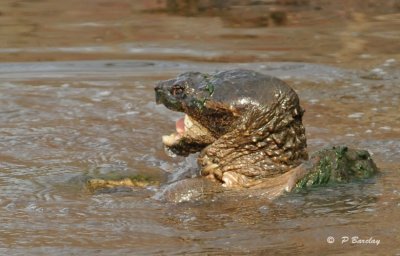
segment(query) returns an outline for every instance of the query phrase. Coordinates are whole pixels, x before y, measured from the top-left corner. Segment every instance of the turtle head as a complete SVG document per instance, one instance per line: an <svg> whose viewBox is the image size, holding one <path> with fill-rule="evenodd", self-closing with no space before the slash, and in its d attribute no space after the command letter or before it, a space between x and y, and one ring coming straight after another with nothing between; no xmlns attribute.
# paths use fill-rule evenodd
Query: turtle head
<svg viewBox="0 0 400 256"><path fill-rule="evenodd" d="M208 75L197 72L187 72L178 76L177 78L159 82L155 88L156 104L162 104L169 109L174 111L186 113L184 117L179 119L176 123L176 132L169 135L163 136L163 142L167 149L175 154L184 156L200 151L205 147L215 141L221 135L220 126L221 122L213 121L217 113L222 111L223 108L215 109L212 99L214 87L208 80Z"/></svg>
<svg viewBox="0 0 400 256"><path fill-rule="evenodd" d="M178 76L177 78L159 82L155 88L156 103L165 105L168 108L174 111L183 112L187 113L202 110L205 106L205 102L211 98L214 90L213 86L207 79L208 75L197 72L187 72Z"/></svg>

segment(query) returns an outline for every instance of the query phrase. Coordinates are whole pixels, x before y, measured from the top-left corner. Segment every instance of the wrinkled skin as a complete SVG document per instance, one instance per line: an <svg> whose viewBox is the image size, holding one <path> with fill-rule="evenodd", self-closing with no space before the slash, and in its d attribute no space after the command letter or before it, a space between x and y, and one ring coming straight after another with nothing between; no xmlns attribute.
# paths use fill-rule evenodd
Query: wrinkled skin
<svg viewBox="0 0 400 256"><path fill-rule="evenodd" d="M156 101L172 110L185 113L185 118L178 120L176 127L177 132L162 138L166 149L178 155L186 156L191 153L200 152L198 159L201 175L221 183L226 187L261 187L270 188L277 195L283 192L311 185L350 181L357 176L356 168L361 175L365 179L376 173L377 169L367 151L340 147L342 153L338 153L338 148L325 149L316 153L308 160L305 132L302 122L303 110L300 105L298 96L287 84L278 79L252 71L238 69L208 75L197 72L190 72L179 75L176 79L159 82L155 88ZM336 156L341 155L340 161Z"/></svg>

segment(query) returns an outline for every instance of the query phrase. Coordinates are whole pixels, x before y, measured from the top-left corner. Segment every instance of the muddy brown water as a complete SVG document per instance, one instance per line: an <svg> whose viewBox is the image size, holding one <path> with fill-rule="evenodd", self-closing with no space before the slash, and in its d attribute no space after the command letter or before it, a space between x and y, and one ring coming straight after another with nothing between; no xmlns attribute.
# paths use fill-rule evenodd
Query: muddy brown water
<svg viewBox="0 0 400 256"><path fill-rule="evenodd" d="M0 208L0 254L17 255L199 255L336 254L400 255L400 183L399 179L400 153L400 30L400 17L397 9L359 9L352 7L308 9L290 15L287 26L243 27L226 24L219 16L183 17L156 11L146 12L141 10L158 8L162 1L139 1L132 3L122 1L73 1L67 6L63 1L3 1L0 5L0 38ZM92 194L86 191L76 177L114 172L151 175L162 182L195 167L193 159L169 158L163 151L161 136L170 133L180 115L155 104L153 86L156 82L190 70L209 72L231 68L248 68L279 77L295 88L306 111L304 122L306 127L310 152L332 144L345 144L370 150L382 174L365 183L320 188L297 194L286 195L272 202L259 195L232 193L220 194L209 200L191 201L177 204L153 199L160 190L156 187L111 193ZM336 240L332 243L327 242L328 236ZM341 243L348 236L349 241Z"/></svg>

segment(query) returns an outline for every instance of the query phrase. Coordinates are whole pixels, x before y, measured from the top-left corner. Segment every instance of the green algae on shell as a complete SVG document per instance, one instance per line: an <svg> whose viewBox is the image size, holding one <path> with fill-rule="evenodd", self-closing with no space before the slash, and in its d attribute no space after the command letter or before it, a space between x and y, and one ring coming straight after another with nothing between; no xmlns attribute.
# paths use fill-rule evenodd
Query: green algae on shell
<svg viewBox="0 0 400 256"><path fill-rule="evenodd" d="M370 178L378 173L378 169L371 157L368 151L364 150L348 148L347 146L337 146L335 147L323 149L312 154L309 160L315 162L308 174L296 183L296 190L302 189L308 187L327 184L342 183L346 183Z"/></svg>

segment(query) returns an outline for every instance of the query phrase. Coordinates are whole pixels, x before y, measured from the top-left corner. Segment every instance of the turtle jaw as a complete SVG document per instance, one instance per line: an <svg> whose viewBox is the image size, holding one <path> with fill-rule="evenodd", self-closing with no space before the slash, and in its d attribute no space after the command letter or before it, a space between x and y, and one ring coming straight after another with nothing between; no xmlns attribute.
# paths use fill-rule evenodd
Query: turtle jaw
<svg viewBox="0 0 400 256"><path fill-rule="evenodd" d="M195 153L200 151L208 145L212 143L216 140L209 130L190 117L186 113L184 117L179 119L176 123L176 132L169 135L162 136L162 141L167 150L177 155L186 156L192 153Z"/></svg>
<svg viewBox="0 0 400 256"><path fill-rule="evenodd" d="M185 132L186 132L191 128L193 124L190 119L188 115L184 115L186 116L182 117L176 121L176 132L173 133L169 135L163 135L162 138L163 144L168 147L172 147L176 144L178 144L180 139L185 136Z"/></svg>

